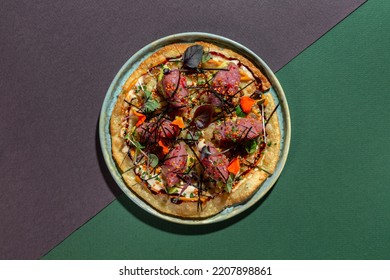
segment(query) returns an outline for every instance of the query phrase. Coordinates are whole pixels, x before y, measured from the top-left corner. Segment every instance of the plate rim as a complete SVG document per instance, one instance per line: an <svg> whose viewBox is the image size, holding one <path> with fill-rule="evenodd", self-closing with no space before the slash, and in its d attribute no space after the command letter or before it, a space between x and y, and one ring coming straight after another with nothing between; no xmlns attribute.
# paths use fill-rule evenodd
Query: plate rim
<svg viewBox="0 0 390 280"><path fill-rule="evenodd" d="M243 45L228 38L214 34L202 32L184 32L170 35L163 37L148 44L133 54L123 65L117 73L111 83L105 95L99 118L99 138L101 149L105 163L109 170L111 175L116 183L132 202L147 212L164 220L180 224L195 225L201 225L215 223L223 221L233 217L245 211L250 208L255 204L271 190L279 178L287 160L290 146L291 136L291 121L289 109L286 97L283 89L275 74L265 62L256 54L251 50ZM224 213L225 210L211 217L203 219L185 219L162 213L155 209L133 193L122 180L111 153L111 139L109 139L108 152L106 148L107 144L106 129L109 128L112 110L106 114L111 104L112 100L111 95L117 87L121 77L125 74L129 67L142 61L146 58L145 54L149 55L153 52L166 45L174 43L192 43L198 41L204 41L228 47L251 60L257 67L261 67L267 77L270 81L279 101L283 117L284 130L283 145L280 151L281 154L274 173L262 184L268 181L267 187L260 193L261 187L244 203L227 207L235 209Z"/></svg>

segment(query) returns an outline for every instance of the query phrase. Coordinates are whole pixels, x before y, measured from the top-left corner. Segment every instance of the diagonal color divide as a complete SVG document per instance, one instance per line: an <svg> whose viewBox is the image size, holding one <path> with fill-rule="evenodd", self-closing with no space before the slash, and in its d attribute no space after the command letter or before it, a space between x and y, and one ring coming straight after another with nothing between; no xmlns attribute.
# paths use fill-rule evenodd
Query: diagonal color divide
<svg viewBox="0 0 390 280"><path fill-rule="evenodd" d="M0 139L0 160L2 171L0 178L0 259L36 259L43 255L113 200L119 192L105 167L100 153L96 134L98 116L105 93L115 74L124 62L136 51L153 40L171 34L189 31L200 31L218 34L230 38L247 46L262 57L274 71L279 69L365 1L282 1L233 1L221 8L220 3L214 1L190 2L182 0L171 1L157 4L151 1L118 1L114 4L106 2L82 5L75 1L59 2L43 1L38 5L28 2L3 1L0 13L0 37L5 38L0 45L0 79L1 93L0 128L2 132Z"/></svg>
<svg viewBox="0 0 390 280"><path fill-rule="evenodd" d="M277 75L288 95L294 135L286 167L271 194L244 214L220 223L206 226L185 226L167 222L144 211L124 195L120 197L47 254L43 259L124 259L128 260L151 259L210 259L254 259L258 260L281 259L390 259L389 223L390 205L390 174L388 170L390 159L389 147L383 144L389 142L390 134L386 120L390 119L389 96L390 81L388 77L390 61L390 41L388 35L390 27L390 2L386 0L369 1L278 71ZM368 81L369 89L362 81Z"/></svg>

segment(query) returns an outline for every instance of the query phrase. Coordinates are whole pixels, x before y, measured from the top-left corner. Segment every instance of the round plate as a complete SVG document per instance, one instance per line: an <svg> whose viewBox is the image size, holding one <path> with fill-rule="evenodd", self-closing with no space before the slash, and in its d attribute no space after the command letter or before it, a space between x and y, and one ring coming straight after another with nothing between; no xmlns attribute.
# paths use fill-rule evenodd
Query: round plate
<svg viewBox="0 0 390 280"><path fill-rule="evenodd" d="M99 123L99 134L102 151L104 158L109 170L117 184L128 197L136 204L153 215L169 221L184 224L198 225L219 222L230 218L242 212L252 206L259 200L272 188L279 176L285 164L289 150L291 131L290 118L288 106L283 90L276 77L264 61L246 47L234 41L221 36L205 33L191 32L189 33L182 33L168 36L153 42L143 48L133 55L123 66L115 77L108 90L101 111ZM203 41L212 43L221 47L225 47L234 51L242 55L247 58L267 76L272 85L270 90L275 100L281 104L276 112L277 112L279 119L282 138L280 152L280 158L274 173L264 182L258 190L248 201L243 204L232 206L227 208L223 211L216 215L206 219L182 219L164 214L156 210L142 200L129 189L124 182L113 160L111 150L111 138L109 130L110 120L113 108L125 82L142 61L162 47L174 43L192 43L197 41Z"/></svg>

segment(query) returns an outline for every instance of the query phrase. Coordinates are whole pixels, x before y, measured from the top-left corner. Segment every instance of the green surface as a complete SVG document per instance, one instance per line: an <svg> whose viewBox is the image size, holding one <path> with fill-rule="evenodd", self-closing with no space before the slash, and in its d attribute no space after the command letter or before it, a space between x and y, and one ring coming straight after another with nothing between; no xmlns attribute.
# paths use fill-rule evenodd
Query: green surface
<svg viewBox="0 0 390 280"><path fill-rule="evenodd" d="M228 222L209 226L196 227L176 225L154 218L123 197L111 204L46 255L43 259L390 259L390 78L390 1L369 1L316 42L277 73L288 99L292 118L292 140L289 158L280 178L272 192L254 208Z"/></svg>

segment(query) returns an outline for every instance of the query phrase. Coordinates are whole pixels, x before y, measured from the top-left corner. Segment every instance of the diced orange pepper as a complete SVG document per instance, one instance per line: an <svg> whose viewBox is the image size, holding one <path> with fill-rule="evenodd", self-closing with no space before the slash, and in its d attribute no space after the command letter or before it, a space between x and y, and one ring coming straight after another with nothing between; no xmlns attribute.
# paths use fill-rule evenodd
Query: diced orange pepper
<svg viewBox="0 0 390 280"><path fill-rule="evenodd" d="M238 157L236 158L234 158L230 163L228 167L228 171L233 174L236 175L239 173L240 169L240 162Z"/></svg>
<svg viewBox="0 0 390 280"><path fill-rule="evenodd" d="M244 113L250 113L252 108L256 101L253 99L247 96L244 96L240 98L240 104L241 108Z"/></svg>
<svg viewBox="0 0 390 280"><path fill-rule="evenodd" d="M176 116L175 120L174 121L173 120L171 124L178 126L180 128L184 128L185 126L184 121L183 123L183 118L181 117Z"/></svg>
<svg viewBox="0 0 390 280"><path fill-rule="evenodd" d="M161 146L163 150L163 153L164 155L168 153L169 152L169 148L160 140L158 142L159 146Z"/></svg>
<svg viewBox="0 0 390 280"><path fill-rule="evenodd" d="M136 124L136 127L138 127L146 120L146 116L142 114L137 112L138 111L133 111L134 115L136 115L138 118L138 120Z"/></svg>

